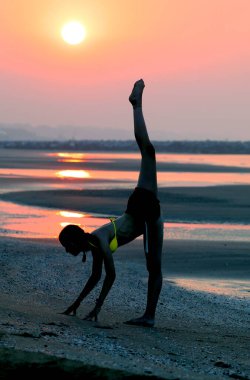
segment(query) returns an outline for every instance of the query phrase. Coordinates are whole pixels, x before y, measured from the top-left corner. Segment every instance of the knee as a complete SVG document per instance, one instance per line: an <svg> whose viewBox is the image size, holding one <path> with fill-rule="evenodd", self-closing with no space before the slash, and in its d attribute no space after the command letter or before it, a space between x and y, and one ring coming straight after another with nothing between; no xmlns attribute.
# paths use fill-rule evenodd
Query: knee
<svg viewBox="0 0 250 380"><path fill-rule="evenodd" d="M149 275L153 277L162 278L162 275L161 262L157 260L157 261L150 260L150 258L148 258L147 261L147 268Z"/></svg>
<svg viewBox="0 0 250 380"><path fill-rule="evenodd" d="M149 270L149 281L159 285L159 286L161 285L163 280L162 271L160 269L152 268L154 269Z"/></svg>
<svg viewBox="0 0 250 380"><path fill-rule="evenodd" d="M149 157L153 159L155 159L155 149L151 141L147 141L146 143L142 141L138 138L137 137L137 142L141 151L142 155L148 156Z"/></svg>
<svg viewBox="0 0 250 380"><path fill-rule="evenodd" d="M150 141L150 143L146 145L145 150L145 152L150 158L155 159L155 149L152 143Z"/></svg>

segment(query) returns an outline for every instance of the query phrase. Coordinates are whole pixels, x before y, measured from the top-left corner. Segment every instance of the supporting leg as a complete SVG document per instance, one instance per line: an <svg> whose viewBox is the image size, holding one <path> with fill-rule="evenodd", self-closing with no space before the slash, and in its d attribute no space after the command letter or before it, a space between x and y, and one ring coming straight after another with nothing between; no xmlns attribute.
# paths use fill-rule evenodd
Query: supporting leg
<svg viewBox="0 0 250 380"><path fill-rule="evenodd" d="M162 286L162 279L161 262L163 239L163 226L162 219L160 218L155 222L148 224L148 253L145 252L146 256L147 268L149 274L148 281L148 285L147 302L145 311L142 317L136 318L125 322L126 324L142 326L147 327L153 327L155 320L155 314L158 301Z"/></svg>
<svg viewBox="0 0 250 380"><path fill-rule="evenodd" d="M156 222L148 225L148 253L146 257L147 265L147 269L149 273L148 283L148 287L147 304L144 316L150 319L154 320L155 317L155 313L161 289L162 285L162 281L161 260L162 256L163 236L163 223L161 217Z"/></svg>

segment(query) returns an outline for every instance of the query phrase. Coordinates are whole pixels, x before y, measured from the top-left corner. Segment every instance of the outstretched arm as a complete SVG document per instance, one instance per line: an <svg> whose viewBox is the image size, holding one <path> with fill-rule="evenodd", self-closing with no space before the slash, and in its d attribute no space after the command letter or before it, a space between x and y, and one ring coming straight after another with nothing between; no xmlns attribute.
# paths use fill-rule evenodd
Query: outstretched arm
<svg viewBox="0 0 250 380"><path fill-rule="evenodd" d="M92 251L93 257L92 271L91 275L88 280L83 289L77 298L72 305L67 308L63 313L63 314L70 315L76 315L76 311L83 299L90 293L100 280L102 272L103 257L100 253L96 251Z"/></svg>
<svg viewBox="0 0 250 380"><path fill-rule="evenodd" d="M106 275L103 284L99 297L96 301L96 304L94 308L84 319L87 320L93 320L97 321L97 317L100 311L105 299L107 296L115 280L116 275L115 272L115 268L112 253L109 247L106 243L105 246L101 246L102 251L103 255L105 271L106 271Z"/></svg>

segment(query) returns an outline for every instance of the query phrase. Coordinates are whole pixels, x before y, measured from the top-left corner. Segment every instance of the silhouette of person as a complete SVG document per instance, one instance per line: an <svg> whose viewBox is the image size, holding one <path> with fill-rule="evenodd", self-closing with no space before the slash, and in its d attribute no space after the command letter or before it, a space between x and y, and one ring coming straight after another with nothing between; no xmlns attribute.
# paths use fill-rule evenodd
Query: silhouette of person
<svg viewBox="0 0 250 380"><path fill-rule="evenodd" d="M128 320L127 324L149 327L153 327L155 322L155 313L162 285L162 279L161 262L163 238L163 227L158 196L155 149L149 138L142 110L142 96L145 85L141 78L135 83L129 100L133 107L134 130L135 138L141 153L141 164L137 186L129 197L126 210L121 216L96 229L91 233L87 233L77 225L68 225L59 233L59 240L67 252L75 256L83 252L83 259L86 259L86 252L91 252L93 257L92 272L83 289L73 304L66 309L62 314L71 315L76 315L76 311L82 301L92 290L100 280L103 266L106 274L100 294L93 309L87 315L84 319L97 321L97 317L106 298L115 280L116 275L113 257L113 252L119 247L128 243L143 234L144 248L148 273L148 287L146 309L142 316Z"/></svg>

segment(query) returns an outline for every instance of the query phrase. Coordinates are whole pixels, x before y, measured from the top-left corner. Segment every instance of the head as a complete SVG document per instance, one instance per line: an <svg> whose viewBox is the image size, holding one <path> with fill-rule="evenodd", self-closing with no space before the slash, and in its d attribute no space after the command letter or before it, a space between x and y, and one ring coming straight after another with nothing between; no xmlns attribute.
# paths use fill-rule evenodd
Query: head
<svg viewBox="0 0 250 380"><path fill-rule="evenodd" d="M88 250L88 233L85 233L83 229L76 225L72 225L70 224L63 228L59 235L59 240L67 252L75 256L77 256L80 252L84 252Z"/></svg>

